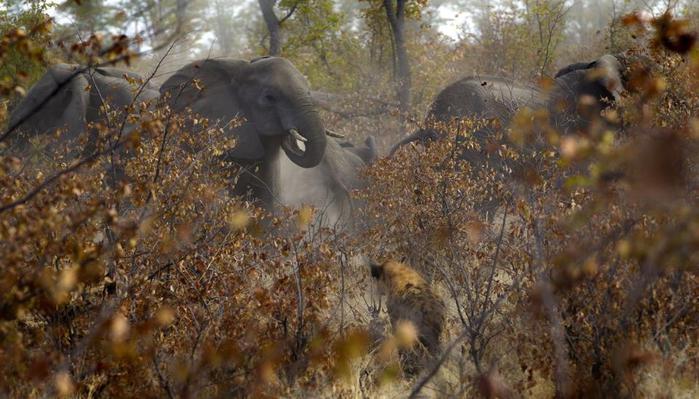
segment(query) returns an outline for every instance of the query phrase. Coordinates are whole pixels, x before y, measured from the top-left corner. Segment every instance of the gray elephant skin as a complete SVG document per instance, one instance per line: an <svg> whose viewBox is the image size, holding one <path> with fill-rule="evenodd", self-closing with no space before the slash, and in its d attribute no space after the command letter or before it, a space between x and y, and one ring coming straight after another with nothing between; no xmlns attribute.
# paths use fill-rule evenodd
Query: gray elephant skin
<svg viewBox="0 0 699 399"><path fill-rule="evenodd" d="M207 59L187 64L167 79L159 89L147 82L137 100L159 99L170 106L175 113L189 109L223 128L226 134L236 139L236 145L223 155L223 159L243 167L244 172L231 192L236 195L247 195L269 208L280 203L287 205L311 204L327 210L332 216L329 220L336 220L351 208L349 192L362 184L358 176L361 168L377 157L373 138L368 138L364 146L357 146L328 137L305 77L286 59L275 57L263 57L252 61L225 59ZM72 146L72 139L88 133L88 124L92 122L107 122L99 107L106 103L114 110L134 102L135 89L124 77L140 80L137 74L113 68L80 69L77 65L60 64L52 67L32 88L12 113L9 126L20 124L20 139L48 133L64 127L67 133L56 144ZM72 156L89 153L87 149L79 149ZM91 136L88 144L96 138Z"/></svg>
<svg viewBox="0 0 699 399"><path fill-rule="evenodd" d="M75 154L88 152L94 144L96 132L88 129L89 123L105 121L105 114L99 109L106 103L113 109L120 109L133 103L138 87L127 80L125 76L136 81L143 81L140 76L131 72L109 67L85 68L78 65L58 64L50 67L41 79L33 85L27 94L11 113L8 126L17 126L17 130L10 137L10 148L21 154L26 148L29 140L34 137L52 133L57 129L66 129L61 139L52 144L53 148L69 143L84 134L90 134L87 148L71 152ZM143 101L157 98L159 94L157 87L146 82L135 101Z"/></svg>
<svg viewBox="0 0 699 399"><path fill-rule="evenodd" d="M433 126L433 121L449 124L456 119L497 120L501 126L508 126L517 111L525 107L535 110L544 108L549 111L550 124L562 134L570 134L586 130L591 122L599 119L600 111L616 101L623 90L621 64L616 56L605 55L594 62L570 64L557 73L549 90L503 78L484 76L464 78L450 85L440 92L431 106L426 119L425 128L419 130L397 143L391 150L391 155L405 144L417 141L424 143L443 137L446 133ZM485 155L484 151L468 150L463 157L474 164L500 162ZM493 136L495 127L487 127L474 132L476 141L484 148L484 144Z"/></svg>
<svg viewBox="0 0 699 399"><path fill-rule="evenodd" d="M278 169L278 199L285 205L297 207L305 205L312 205L317 209L318 226L342 229L354 227L352 217L354 209L359 204L351 196L351 190L365 188L367 183L360 177L360 170L377 158L377 154L373 138L369 137L365 142L365 146L357 147L332 139L328 140L325 156L319 165L313 168L301 168L294 164L286 157L280 157Z"/></svg>
<svg viewBox="0 0 699 399"><path fill-rule="evenodd" d="M236 139L236 145L223 156L225 160L242 166L247 173L241 176L234 190L235 195L250 195L268 207L278 203L286 205L310 204L326 209L334 215L329 219L336 220L350 208L349 191L361 185L358 177L359 169L376 156L373 140L369 139L365 148L340 143L330 137L322 122L307 80L288 60L277 57L263 57L250 61L227 59L208 59L191 63L180 69L161 86L161 94L175 111L182 111L187 108L224 128L226 134Z"/></svg>

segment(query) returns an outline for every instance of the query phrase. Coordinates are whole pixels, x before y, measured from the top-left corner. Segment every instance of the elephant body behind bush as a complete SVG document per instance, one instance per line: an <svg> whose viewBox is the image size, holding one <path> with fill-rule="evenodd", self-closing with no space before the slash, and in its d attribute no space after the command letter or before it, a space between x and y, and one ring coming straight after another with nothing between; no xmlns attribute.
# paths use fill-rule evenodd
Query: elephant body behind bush
<svg viewBox="0 0 699 399"><path fill-rule="evenodd" d="M450 124L459 119L490 120L497 120L496 124L474 131L475 139L480 144L482 149L498 127L508 127L517 111L527 107L533 110L544 109L548 111L551 126L563 134L570 134L587 129L590 123L599 118L600 111L618 99L623 90L621 65L618 59L611 55L606 55L594 62L573 64L560 70L548 90L539 87L514 81L510 79L486 76L480 77L468 77L453 83L439 93L432 105L425 120L425 127L419 130L397 143L391 150L391 155L405 144L417 141L426 143L445 136L444 126ZM463 157L472 162L488 162L482 150L468 151Z"/></svg>
<svg viewBox="0 0 699 399"><path fill-rule="evenodd" d="M132 72L110 67L99 67L93 68L69 64L58 64L50 67L38 82L34 84L27 94L12 112L9 119L8 128L15 129L10 137L10 152L21 155L27 148L30 140L47 136L54 133L57 129L66 129L59 140L52 140L49 146L54 149L73 145L74 140L89 135L85 149L67 148L67 152L75 154L87 152L94 147L97 132L88 128L89 124L96 122L109 122L102 106L108 105L110 109L118 111L131 104L156 99L159 95L158 89L149 82L144 82L142 77Z"/></svg>
<svg viewBox="0 0 699 399"><path fill-rule="evenodd" d="M310 86L305 78L288 60L277 57L263 57L250 61L227 59L209 59L193 62L180 69L162 85L161 92L175 111L190 109L223 128L225 133L236 140L236 145L223 154L226 161L243 166L245 171L232 191L237 195L248 195L270 209L276 204L293 205L310 204L327 210L330 222L344 219L351 206L349 191L361 185L358 172L366 162L362 158L375 159L375 149L371 140L365 149L352 146L342 147L333 137L326 137L327 132L320 118L316 103L311 96Z"/></svg>
<svg viewBox="0 0 699 399"><path fill-rule="evenodd" d="M351 195L351 190L363 188L365 183L360 174L361 170L375 158L376 154L370 146L364 147L348 147L333 139L328 139L325 156L319 165L313 168L304 169L299 167L281 154L279 162L279 199L283 204L296 207L310 205L315 208L321 225L328 227L344 227L352 223L353 209L356 205Z"/></svg>

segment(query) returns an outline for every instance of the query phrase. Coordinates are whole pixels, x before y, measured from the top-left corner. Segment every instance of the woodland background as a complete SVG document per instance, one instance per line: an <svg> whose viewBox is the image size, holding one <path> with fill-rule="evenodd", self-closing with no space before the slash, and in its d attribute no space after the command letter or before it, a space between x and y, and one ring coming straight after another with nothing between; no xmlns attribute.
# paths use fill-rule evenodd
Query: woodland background
<svg viewBox="0 0 699 399"><path fill-rule="evenodd" d="M117 64L159 82L190 60L221 56L247 59L272 53L290 59L327 101L322 104L325 122L357 144L371 133L383 151L419 125L433 97L450 82L467 75L490 74L545 85L560 67L609 53L638 52L653 61L652 72L632 78L633 89L607 117L621 122L621 130L574 138L548 137L549 149L533 154L513 146L508 157L534 156L536 164L517 180L484 171L478 177L464 172L451 140L381 159L367 170L368 189L355 194L363 200L360 233L315 229L309 207L272 216L224 192L231 173L215 167L220 132L207 132L211 147L191 155L176 144L190 140L180 123L154 110L135 110L130 117L144 121L140 134L128 143L144 155L129 164L127 184L104 186L105 154L78 161L57 158L27 168L21 160L0 154L0 392L7 397L403 397L420 393L436 397L696 397L699 393L699 217L697 171L699 131L699 50L695 44L699 7L694 1L614 0L381 1L281 0L84 0L80 1L2 0L0 11L0 124L28 88L54 63ZM365 269L350 261L357 256L406 259L428 279L449 305L445 351L434 371L414 382L402 379L394 352L401 337L392 337ZM506 205L495 220L482 220L472 205L493 196ZM537 115L518 119L511 132L525 140ZM463 26L444 28L451 11L465 16ZM622 169L627 177L612 180L609 173Z"/></svg>

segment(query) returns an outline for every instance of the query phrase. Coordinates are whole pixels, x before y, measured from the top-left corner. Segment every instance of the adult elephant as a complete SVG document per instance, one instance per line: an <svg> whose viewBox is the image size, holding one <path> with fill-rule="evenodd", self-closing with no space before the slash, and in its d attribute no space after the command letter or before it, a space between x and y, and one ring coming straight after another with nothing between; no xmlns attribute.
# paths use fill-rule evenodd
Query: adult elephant
<svg viewBox="0 0 699 399"><path fill-rule="evenodd" d="M138 91L140 82L144 82L142 77L132 72L110 67L87 68L79 65L58 64L50 67L38 82L34 84L27 94L11 113L8 126L16 130L10 137L10 151L21 154L26 151L31 139L53 133L58 129L65 129L61 140L53 140L48 147L52 149L65 147L68 153L89 152L94 146L98 133L93 129L89 129L90 124L96 122L107 122L107 117L101 106L107 105L114 110L119 110L135 102L151 100L159 96L158 88L146 81ZM84 135L89 135L86 147L78 152L69 143Z"/></svg>
<svg viewBox="0 0 699 399"><path fill-rule="evenodd" d="M227 135L236 139L236 145L224 154L225 160L240 165L246 173L241 176L233 190L234 194L245 195L261 200L263 205L269 207L277 203L288 205L308 203L320 206L328 205L339 209L335 214L340 214L347 208L349 191L360 184L357 175L365 163L360 154L367 151L350 146L345 148L336 140L328 137L306 79L288 60L277 57L263 57L250 61L227 59L209 59L193 62L180 69L161 86L161 94L176 113L188 109L221 126Z"/></svg>
<svg viewBox="0 0 699 399"><path fill-rule="evenodd" d="M556 74L551 88L547 90L531 85L517 82L510 79L494 77L468 77L451 84L440 93L431 106L425 122L426 127L417 131L393 146L391 155L406 144L417 141L427 143L445 135L444 126L458 119L497 120L498 124L491 124L474 132L475 137L481 148L466 151L464 158L475 163L497 163L501 160L488 157L485 153L485 145L500 126L508 126L518 110L527 107L535 110L548 109L551 126L563 134L570 134L587 129L592 121L599 119L600 112L618 99L624 88L622 81L622 65L617 57L610 55L605 55L595 61L587 63L576 63L562 69Z"/></svg>

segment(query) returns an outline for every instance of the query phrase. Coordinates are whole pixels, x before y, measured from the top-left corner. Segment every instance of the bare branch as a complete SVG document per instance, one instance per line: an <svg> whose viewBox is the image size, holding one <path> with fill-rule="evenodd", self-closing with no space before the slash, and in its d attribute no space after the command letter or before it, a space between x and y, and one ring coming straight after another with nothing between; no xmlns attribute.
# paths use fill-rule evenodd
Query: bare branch
<svg viewBox="0 0 699 399"><path fill-rule="evenodd" d="M77 171L82 167L97 160L101 156L108 154L112 151L123 146L126 142L120 141L115 143L104 150L96 152L65 169L54 174L46 179L23 197L7 204L0 206L0 213L12 209L29 201L45 189L49 187L61 177Z"/></svg>
<svg viewBox="0 0 699 399"><path fill-rule="evenodd" d="M446 350L443 351L440 357L430 369L428 373L423 376L413 388L408 398L413 399L417 397L420 392L425 386L437 373L447 359L453 349L466 337L467 332L465 329L459 336L450 343Z"/></svg>
<svg viewBox="0 0 699 399"><path fill-rule="evenodd" d="M279 20L279 24L280 26L288 19L293 15L297 8L300 2L301 1L297 1L288 12L284 17Z"/></svg>

